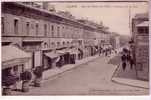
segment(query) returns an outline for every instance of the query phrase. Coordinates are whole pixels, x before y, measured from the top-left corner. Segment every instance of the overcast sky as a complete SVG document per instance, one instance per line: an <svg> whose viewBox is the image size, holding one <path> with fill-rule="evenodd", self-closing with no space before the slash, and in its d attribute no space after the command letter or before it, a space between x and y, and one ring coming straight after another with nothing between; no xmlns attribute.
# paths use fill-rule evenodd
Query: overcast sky
<svg viewBox="0 0 151 100"><path fill-rule="evenodd" d="M130 12L132 13L130 15L132 19L136 13L143 13L148 12L148 4L143 2L133 3L129 3L121 2L123 3L113 2L106 3L104 2L100 2L88 3L90 2L84 3L76 3L78 2L70 3L57 3L51 2L51 4L55 6L56 10L67 11L71 12L76 18L83 18L91 20L99 23L101 20L105 26L108 26L110 31L117 32L118 34L129 35L130 35L129 28L129 7L131 6Z"/></svg>

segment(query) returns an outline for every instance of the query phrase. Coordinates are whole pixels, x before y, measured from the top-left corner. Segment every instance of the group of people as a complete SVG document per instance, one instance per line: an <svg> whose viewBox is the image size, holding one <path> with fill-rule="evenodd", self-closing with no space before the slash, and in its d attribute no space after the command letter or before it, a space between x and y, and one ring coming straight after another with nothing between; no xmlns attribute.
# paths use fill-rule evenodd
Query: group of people
<svg viewBox="0 0 151 100"><path fill-rule="evenodd" d="M110 55L111 54L113 49L111 48L104 48L100 47L99 50L99 57L102 53L103 54L106 56Z"/></svg>
<svg viewBox="0 0 151 100"><path fill-rule="evenodd" d="M133 69L134 61L133 57L132 59L132 55L130 51L130 50L124 48L122 52L121 58L122 64L122 69L125 71L127 65L129 62L130 68L131 69Z"/></svg>

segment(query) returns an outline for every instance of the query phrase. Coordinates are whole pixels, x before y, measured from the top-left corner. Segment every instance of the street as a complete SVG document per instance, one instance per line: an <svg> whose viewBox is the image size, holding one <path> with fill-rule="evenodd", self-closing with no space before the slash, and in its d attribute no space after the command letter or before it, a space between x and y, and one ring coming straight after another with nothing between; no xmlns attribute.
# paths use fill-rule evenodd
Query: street
<svg viewBox="0 0 151 100"><path fill-rule="evenodd" d="M116 63L117 64L119 63L118 56L116 56L110 60L109 57L105 57L103 56L96 59L85 64L79 66L69 71L64 72L64 73L59 75L53 79L48 80L44 82L43 83L41 87L34 88L30 90L30 91L26 93L22 93L21 95L145 95L149 94L149 90L147 89L140 88L123 85L118 84L111 81L111 78L116 68L116 65L112 63ZM107 63L109 62L109 59L111 62L111 63Z"/></svg>

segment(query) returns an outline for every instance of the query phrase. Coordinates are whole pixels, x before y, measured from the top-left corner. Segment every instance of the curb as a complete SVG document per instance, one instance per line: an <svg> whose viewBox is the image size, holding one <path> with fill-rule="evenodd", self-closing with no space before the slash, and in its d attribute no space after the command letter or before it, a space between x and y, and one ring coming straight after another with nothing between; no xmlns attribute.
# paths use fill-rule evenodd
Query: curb
<svg viewBox="0 0 151 100"><path fill-rule="evenodd" d="M111 81L118 84L125 85L133 87L141 88L145 89L149 89L149 88L135 85L130 84L122 82L120 82L115 79L114 78L115 74L119 68L120 67L120 63L118 66L117 64L117 67L114 72L111 78Z"/></svg>
<svg viewBox="0 0 151 100"><path fill-rule="evenodd" d="M133 87L141 88L145 89L149 89L150 88L139 86L130 84L122 82L117 81L116 79L112 78L112 80L111 78L112 82L123 85L125 85Z"/></svg>

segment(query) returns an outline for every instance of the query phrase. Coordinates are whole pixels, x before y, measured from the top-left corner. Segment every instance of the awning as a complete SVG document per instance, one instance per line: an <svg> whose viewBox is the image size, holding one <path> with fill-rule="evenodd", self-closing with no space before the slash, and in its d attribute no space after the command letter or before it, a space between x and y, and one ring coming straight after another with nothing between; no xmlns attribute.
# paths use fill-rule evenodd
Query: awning
<svg viewBox="0 0 151 100"><path fill-rule="evenodd" d="M70 49L66 52L69 52L71 54L79 54L81 52L79 50L71 49Z"/></svg>
<svg viewBox="0 0 151 100"><path fill-rule="evenodd" d="M50 59L56 58L60 56L58 53L52 52L48 52L50 53L45 53L46 56L52 58Z"/></svg>
<svg viewBox="0 0 151 100"><path fill-rule="evenodd" d="M61 55L62 54L64 54L68 52L64 49L62 50L57 50L57 53Z"/></svg>
<svg viewBox="0 0 151 100"><path fill-rule="evenodd" d="M139 27L149 27L149 21L145 21L141 23L135 26Z"/></svg>
<svg viewBox="0 0 151 100"><path fill-rule="evenodd" d="M83 53L83 50L80 48L78 48L78 51L81 53Z"/></svg>
<svg viewBox="0 0 151 100"><path fill-rule="evenodd" d="M10 45L8 46L2 46L2 69L4 69L12 66L16 64L23 63L29 60L30 57L31 59L31 54L26 52L22 50L17 47Z"/></svg>
<svg viewBox="0 0 151 100"><path fill-rule="evenodd" d="M10 40L2 40L2 42L12 43L11 42Z"/></svg>
<svg viewBox="0 0 151 100"><path fill-rule="evenodd" d="M42 40L36 40L30 39L26 39L22 41L25 42L36 42L40 43L44 41Z"/></svg>

